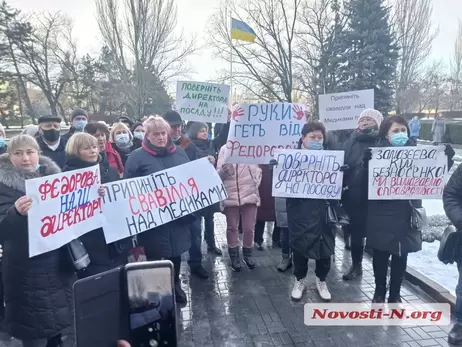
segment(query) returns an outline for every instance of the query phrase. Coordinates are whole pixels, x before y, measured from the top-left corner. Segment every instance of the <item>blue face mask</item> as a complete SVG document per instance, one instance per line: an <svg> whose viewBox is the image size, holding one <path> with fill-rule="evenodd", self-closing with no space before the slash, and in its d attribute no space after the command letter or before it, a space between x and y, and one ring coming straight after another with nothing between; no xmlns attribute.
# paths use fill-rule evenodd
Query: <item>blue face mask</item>
<svg viewBox="0 0 462 347"><path fill-rule="evenodd" d="M74 127L79 131L83 131L88 122L85 120L77 120L73 122Z"/></svg>
<svg viewBox="0 0 462 347"><path fill-rule="evenodd" d="M401 133L397 133L391 136L390 141L390 143L394 146L404 146L407 142L409 138L406 132L399 132Z"/></svg>
<svg viewBox="0 0 462 347"><path fill-rule="evenodd" d="M142 140L144 139L145 133L141 131L136 131L138 132L134 132L134 137L139 139Z"/></svg>
<svg viewBox="0 0 462 347"><path fill-rule="evenodd" d="M123 145L127 145L130 141L130 139L129 134L118 134L120 135L116 135L115 140L117 144Z"/></svg>
<svg viewBox="0 0 462 347"><path fill-rule="evenodd" d="M40 164L37 164L34 168L26 169L23 170L30 172L34 172L38 171L41 166Z"/></svg>
<svg viewBox="0 0 462 347"><path fill-rule="evenodd" d="M323 150L323 143L324 142L320 141L311 140L307 142L306 149L311 150Z"/></svg>
<svg viewBox="0 0 462 347"><path fill-rule="evenodd" d="M5 146L6 143L5 138L1 137L0 137L0 148L6 147Z"/></svg>

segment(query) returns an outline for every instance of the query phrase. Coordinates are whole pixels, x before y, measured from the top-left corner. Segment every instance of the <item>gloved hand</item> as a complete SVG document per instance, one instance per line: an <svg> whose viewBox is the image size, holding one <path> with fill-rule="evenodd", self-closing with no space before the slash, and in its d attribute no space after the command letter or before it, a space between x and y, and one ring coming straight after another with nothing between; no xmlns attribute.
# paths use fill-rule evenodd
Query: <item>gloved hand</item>
<svg viewBox="0 0 462 347"><path fill-rule="evenodd" d="M339 170L342 172L348 171L350 168L348 165L342 165Z"/></svg>
<svg viewBox="0 0 462 347"><path fill-rule="evenodd" d="M364 151L363 156L363 160L366 164L367 163L372 159L372 150L370 148L366 148Z"/></svg>
<svg viewBox="0 0 462 347"><path fill-rule="evenodd" d="M449 160L450 160L455 156L455 152L451 145L450 144L446 144L445 147L444 153L445 153Z"/></svg>

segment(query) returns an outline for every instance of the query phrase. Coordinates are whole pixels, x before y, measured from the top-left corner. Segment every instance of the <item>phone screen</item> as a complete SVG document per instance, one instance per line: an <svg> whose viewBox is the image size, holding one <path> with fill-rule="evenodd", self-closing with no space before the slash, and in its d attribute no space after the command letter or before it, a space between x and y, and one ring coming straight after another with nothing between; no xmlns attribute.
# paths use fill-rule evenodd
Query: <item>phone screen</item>
<svg viewBox="0 0 462 347"><path fill-rule="evenodd" d="M177 346L176 331L175 307L172 283L172 270L168 267L160 267L158 268L138 268L128 270L126 274L127 282L129 311L130 339L135 347Z"/></svg>

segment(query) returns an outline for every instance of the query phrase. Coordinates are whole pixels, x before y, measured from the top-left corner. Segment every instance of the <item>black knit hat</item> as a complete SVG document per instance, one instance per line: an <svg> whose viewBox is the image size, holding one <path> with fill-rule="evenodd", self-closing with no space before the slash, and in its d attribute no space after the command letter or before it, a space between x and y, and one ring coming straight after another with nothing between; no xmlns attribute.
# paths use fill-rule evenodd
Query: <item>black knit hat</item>
<svg viewBox="0 0 462 347"><path fill-rule="evenodd" d="M49 122L54 122L61 123L62 120L61 117L52 115L41 115L38 120L38 124Z"/></svg>
<svg viewBox="0 0 462 347"><path fill-rule="evenodd" d="M84 109L78 108L76 109L74 109L71 114L71 121L72 121L78 116L85 116L88 120L88 113Z"/></svg>
<svg viewBox="0 0 462 347"><path fill-rule="evenodd" d="M173 111L166 111L168 112L164 113L163 118L168 122L170 126L182 125L183 124L181 116L175 111L171 110Z"/></svg>

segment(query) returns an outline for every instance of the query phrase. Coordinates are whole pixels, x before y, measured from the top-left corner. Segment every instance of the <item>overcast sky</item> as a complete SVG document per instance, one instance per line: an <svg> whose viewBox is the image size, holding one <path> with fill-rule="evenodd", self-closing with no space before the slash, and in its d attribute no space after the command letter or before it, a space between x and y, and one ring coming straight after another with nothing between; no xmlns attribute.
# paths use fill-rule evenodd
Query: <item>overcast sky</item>
<svg viewBox="0 0 462 347"><path fill-rule="evenodd" d="M98 29L95 17L95 9L94 0L6 0L9 4L24 11L41 10L49 11L58 10L68 13L75 21L75 36L77 37L81 53L97 54L99 47ZM462 17L462 0L433 0L434 13L433 24L439 27L439 35L433 44L433 51L429 59L443 59L448 64L453 50L458 24L458 17ZM206 29L207 21L221 1L218 0L175 0L178 6L179 24L188 33L199 35L201 40L206 40ZM190 63L195 67L197 79L204 80L213 79L216 75L218 70L224 67L223 63L216 60L210 50L205 49L200 53L191 59Z"/></svg>

